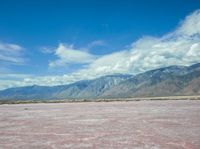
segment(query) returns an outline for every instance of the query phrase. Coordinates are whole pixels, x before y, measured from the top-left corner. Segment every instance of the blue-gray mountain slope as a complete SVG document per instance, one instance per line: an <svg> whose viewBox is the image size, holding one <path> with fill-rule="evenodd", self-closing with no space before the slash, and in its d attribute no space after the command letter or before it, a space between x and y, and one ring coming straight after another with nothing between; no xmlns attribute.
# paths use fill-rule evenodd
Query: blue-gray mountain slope
<svg viewBox="0 0 200 149"><path fill-rule="evenodd" d="M133 76L131 75L123 75L119 74L115 75L104 76L96 79L79 81L71 84L50 87L50 86L35 86L20 87L12 88L0 91L0 100L43 100L66 99L87 99L110 98L115 98L138 97L163 96L188 95L200 95L200 63L188 67L184 66L172 66L153 70Z"/></svg>

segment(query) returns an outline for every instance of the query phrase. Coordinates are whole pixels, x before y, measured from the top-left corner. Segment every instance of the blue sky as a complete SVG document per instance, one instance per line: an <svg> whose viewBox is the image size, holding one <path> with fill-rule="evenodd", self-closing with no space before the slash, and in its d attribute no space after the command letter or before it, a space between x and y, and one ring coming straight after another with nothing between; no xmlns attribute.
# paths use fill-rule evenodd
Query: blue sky
<svg viewBox="0 0 200 149"><path fill-rule="evenodd" d="M182 65L189 65L200 61L198 55L200 48L199 42L200 24L200 11L199 13L200 4L199 0L130 0L62 0L58 1L50 0L36 0L32 1L18 0L0 0L0 89L16 86L33 85L33 84L44 85L52 85L65 84L84 79L89 79L104 75L116 73L126 73L135 74L156 68L168 66L173 64Z"/></svg>

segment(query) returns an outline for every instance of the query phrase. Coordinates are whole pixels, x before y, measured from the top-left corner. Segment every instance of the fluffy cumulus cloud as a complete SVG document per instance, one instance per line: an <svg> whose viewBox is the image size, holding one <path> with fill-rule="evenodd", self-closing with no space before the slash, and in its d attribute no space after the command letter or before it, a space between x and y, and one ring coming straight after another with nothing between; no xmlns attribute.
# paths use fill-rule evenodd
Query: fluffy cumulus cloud
<svg viewBox="0 0 200 149"><path fill-rule="evenodd" d="M80 70L71 75L76 75L80 74L80 79L85 79L82 74L84 74L89 78L94 78L99 76L111 74L116 73L120 73L137 74L149 70L172 65L189 65L200 62L200 11L198 10L193 13L185 18L177 28L176 30L170 33L166 34L159 38L148 36L143 37L136 41L132 43L129 49L128 49L102 56L98 58L88 65L89 66L85 69Z"/></svg>
<svg viewBox="0 0 200 149"><path fill-rule="evenodd" d="M105 75L103 74L122 73L128 73L135 74L143 72L149 70L162 67L173 65L189 65L200 62L200 10L198 10L186 17L177 28L176 30L163 36L159 38L148 36L143 37L136 41L137 42L132 43L129 49L103 56L99 58L89 65L87 69L80 71L84 71L89 74L95 73Z"/></svg>
<svg viewBox="0 0 200 149"><path fill-rule="evenodd" d="M22 85L30 85L34 84L43 85L52 85L65 84L84 79L90 79L105 75L116 73L121 73L136 74L141 73L145 71L153 69L173 65L189 65L200 62L200 10L197 10L185 18L175 30L158 38L157 37L145 36L134 42L130 45L129 49L121 50L121 51L102 56L96 56L84 51L80 49L75 49L73 46L60 44L56 49L55 54L58 59L49 63L49 67L65 66L71 64L84 64L87 66L82 69L70 74L66 74L62 76L58 76L32 77L28 77L20 81ZM15 81L12 86L17 86L16 84L20 82ZM8 84L10 82L5 82Z"/></svg>
<svg viewBox="0 0 200 149"><path fill-rule="evenodd" d="M69 64L85 64L93 62L96 58L97 57L83 50L79 49L76 49L72 46L74 45L65 45L61 43L56 49L55 51L55 55L56 55L58 59L49 63L49 65L50 67L65 66Z"/></svg>

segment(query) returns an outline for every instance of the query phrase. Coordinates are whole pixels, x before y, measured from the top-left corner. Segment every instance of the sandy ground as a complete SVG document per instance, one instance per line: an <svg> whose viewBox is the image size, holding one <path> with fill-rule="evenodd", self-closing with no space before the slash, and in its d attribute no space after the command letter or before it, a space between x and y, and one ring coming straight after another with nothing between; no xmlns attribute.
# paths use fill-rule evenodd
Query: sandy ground
<svg viewBox="0 0 200 149"><path fill-rule="evenodd" d="M200 149L200 100L167 100L165 101L142 101L120 102L97 102L75 103L53 103L2 105L0 105L0 149L11 149L15 148L20 149L51 149L55 148L59 149L66 148L82 148L119 149L172 149Z"/></svg>

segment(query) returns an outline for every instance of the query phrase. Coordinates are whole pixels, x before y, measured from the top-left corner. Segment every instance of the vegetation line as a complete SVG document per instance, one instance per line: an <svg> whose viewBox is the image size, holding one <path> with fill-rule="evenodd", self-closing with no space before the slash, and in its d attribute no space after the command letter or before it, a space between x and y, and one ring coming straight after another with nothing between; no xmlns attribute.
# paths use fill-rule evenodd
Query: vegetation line
<svg viewBox="0 0 200 149"><path fill-rule="evenodd" d="M142 97L126 98L122 98L100 99L71 99L55 100L0 100L0 104L22 104L39 103L61 103L84 102L105 102L122 101L126 102L129 101L133 101L150 100L200 100L200 95L195 95L197 96L175 96L159 97Z"/></svg>

